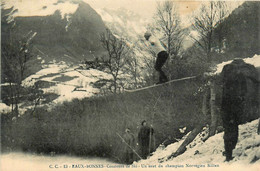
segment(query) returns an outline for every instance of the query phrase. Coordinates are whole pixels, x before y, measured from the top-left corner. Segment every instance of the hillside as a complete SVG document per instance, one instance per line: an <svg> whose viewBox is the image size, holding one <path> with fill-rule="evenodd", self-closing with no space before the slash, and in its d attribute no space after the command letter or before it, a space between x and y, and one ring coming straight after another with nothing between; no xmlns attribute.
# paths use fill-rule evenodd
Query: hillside
<svg viewBox="0 0 260 171"><path fill-rule="evenodd" d="M251 56L255 54L259 54L260 52L260 39L259 35L260 25L259 26L260 20L260 3L257 1L247 1L249 2L245 2L231 13L229 17L224 21L222 25L223 25L228 29L225 31L226 45L226 55L230 56L231 58L234 57L240 57Z"/></svg>
<svg viewBox="0 0 260 171"><path fill-rule="evenodd" d="M49 109L53 107L66 101L71 101L76 98L77 99L82 99L88 97L95 96L102 93L101 92L102 87L106 87L109 82L112 78L112 76L104 72L100 71L96 69L84 69L84 65L80 66L76 65L69 65L64 62L57 62L54 60L47 63L44 62L42 65L42 69L26 78L22 83L22 86L26 87L30 87L37 86L45 94L39 102L39 106L47 106ZM29 103L21 103L20 105L22 113L28 109L33 108L33 102ZM8 96L7 94L9 89L8 84L2 84L3 96L3 102L8 102L4 97ZM3 110L6 112L11 110L7 109L10 108L3 105Z"/></svg>
<svg viewBox="0 0 260 171"><path fill-rule="evenodd" d="M180 144L184 140L171 144L164 149L162 146L157 149L149 159L133 163L131 170L149 169L156 170L171 170L175 169L188 170L193 170L197 169L202 170L227 170L242 171L246 170L255 171L259 171L260 157L260 135L256 134L258 119L253 121L239 126L239 136L238 143L234 152L234 160L228 163L224 162L225 157L221 155L224 149L223 137L223 133L220 133L210 138L205 142L201 141L202 133L198 135L188 148L185 153L171 160L163 162L158 162L158 160L171 154ZM24 171L31 170L35 168L46 168L45 170L51 170L54 168L47 168L51 164L54 163L62 167L66 166L71 167L76 164L84 165L85 168L77 168L77 170L86 170L85 163L92 165L98 164L103 166L107 171L111 166L125 168L127 167L125 166L114 163L105 159L80 157L58 155L50 156L39 154L10 153L1 155L1 169L8 171L14 170ZM204 129L203 133L207 133L208 129ZM109 169L113 170L116 168L111 168Z"/></svg>
<svg viewBox="0 0 260 171"><path fill-rule="evenodd" d="M176 150L182 142L183 142L184 138L178 142L171 144L165 148L162 147L157 149L149 159L140 161L133 164L142 165L140 164L154 165L158 165L160 164L164 166L164 168L176 168L195 169L199 168L203 170L213 169L228 170L232 170L236 169L241 170L257 170L259 169L260 159L260 135L257 134L258 120L253 121L239 126L239 136L238 143L233 153L234 158L231 162L227 163L224 162L225 158L222 154L224 150L223 132L211 137L205 142L201 140L208 132L208 128L205 128L203 132L198 135L191 144L187 147L187 151L183 154L175 158L171 159L167 161L163 161L159 162L159 159L169 156L172 152Z"/></svg>
<svg viewBox="0 0 260 171"><path fill-rule="evenodd" d="M134 54L134 58L137 62L138 67L138 71L142 74L140 75L145 75L150 72L146 70L145 66L147 62L146 61L152 60L150 59L154 57L149 53L147 52L147 48L143 42L144 38L143 36L147 29L146 29L150 21L148 19L144 18L130 10L126 9L122 7L118 9L108 9L110 8L96 9L96 10L101 17L105 24L111 31L114 35L118 37L123 38Z"/></svg>
<svg viewBox="0 0 260 171"><path fill-rule="evenodd" d="M209 126L204 127L202 132L198 134L196 138L187 146L186 145L187 150L182 154L174 158L167 160L167 157L176 151L190 133L189 132L183 137L176 142L171 144L165 148L163 145L160 145L150 158L134 163L134 165L145 165L148 167L154 165L158 166L161 165L165 168L169 169L176 168L195 169L199 168L203 170L213 169L228 170L232 170L236 169L241 170L248 170L250 167L250 170L258 170L260 162L260 135L257 133L260 120L257 119L250 122L243 124L239 126L239 132L238 143L235 148L233 152L234 159L230 163L224 162L226 157L222 155L224 148L223 131L210 138L204 142L203 139L208 136L209 130ZM255 55L250 58L243 58L246 63L254 65L260 74L260 55ZM212 72L212 75L219 75L221 72L224 66L232 62L232 60L223 62L215 66Z"/></svg>
<svg viewBox="0 0 260 171"><path fill-rule="evenodd" d="M232 11L230 15L226 17L224 21L214 29L212 39L212 44L211 51L208 58L204 49L200 47L199 43L195 43L185 51L180 61L182 61L180 69L180 73L185 73L186 76L197 75L202 74L209 71L211 67L222 62L231 60L237 58L244 58L251 57L256 54L260 54L259 40L259 22L255 22L259 20L259 7L260 3L256 1L246 1ZM217 34L220 28L224 29L221 31L223 38L220 42ZM191 32L194 36L198 34L193 30L194 31Z"/></svg>
<svg viewBox="0 0 260 171"><path fill-rule="evenodd" d="M152 86L141 91L124 91L134 80L130 75L120 72L120 83L123 87L118 94L108 93L111 83L112 76L100 70L88 67L83 61L102 56L104 52L101 47L99 36L108 27L116 37L124 37L128 46L133 48L133 56L137 61L140 73L149 74L152 78L154 59L141 42L137 43L142 38L147 23L137 15L122 8L116 11L105 9L96 11L84 2L75 0L48 0L38 4L34 11L21 9L15 4L11 6L5 5L2 11L2 47L13 41L17 41L28 33L35 35L32 41L33 45L34 64L30 63L31 68L38 64L39 69L22 81L22 87L36 87L43 93L39 99L37 108L35 108L36 100L32 98L19 101L19 113L10 113L13 100L12 83L2 83L1 87L6 96L4 103L0 103L1 129L1 143L2 151L9 152L21 151L25 153L32 153L51 155L55 154L59 155L94 156L105 157L121 163L124 145L118 135L123 135L126 128L130 128L136 138L140 127L140 122L144 120L153 125L155 132L156 146L160 146L148 160L142 160L133 164L138 166L155 164L157 168L161 161L164 169L168 163L170 169L183 164L185 168L198 168L207 169L209 163L213 167L230 167L242 164L242 168L249 165L253 167L258 166L260 157L260 137L256 134L258 119L240 126L239 143L234 151L235 159L229 163L224 163L223 150L223 132L209 138L205 143L201 139L209 132L207 127L189 146L185 153L168 161L159 159L169 156L182 143L188 133L198 125L205 116L202 111L203 105L203 95L205 91L205 80L198 76L187 79L176 80L165 84ZM260 3L252 2L246 2L229 16L225 22L228 26L226 38L227 45L222 58L213 62L221 64L215 66L212 75L218 75L224 66L232 61L220 62L238 57L246 58L245 62L252 64L259 69L260 62L259 43L258 34L258 22L252 23L258 19L258 7ZM180 59L179 72L183 73L182 77L190 75L198 75L204 73L208 65L203 64L208 62L196 57L201 55L193 48L188 56ZM174 143L165 148L159 145L170 135L175 137ZM21 160L25 155L14 154L14 162ZM36 158L37 165L41 165L41 157L33 154ZM68 162L68 159L58 158L57 162ZM188 48L189 40L185 38L185 43ZM13 156L7 154L5 159L9 159ZM150 64L150 68L145 68L144 64ZM185 32L189 32L191 28L186 28ZM186 131L180 132L184 127ZM29 95L34 93L28 91ZM144 61L151 58L151 61ZM154 84L155 80L149 83ZM88 162L83 159L81 162ZM187 167L186 164L192 165ZM52 161L56 160L46 159Z"/></svg>
<svg viewBox="0 0 260 171"><path fill-rule="evenodd" d="M46 61L50 61L52 60L79 63L80 61L88 59L89 60L93 59L93 55L101 55L103 50L102 50L99 38L100 38L100 34L104 32L106 28L100 16L86 3L82 1L48 1L53 3L47 3L42 2L35 6L36 9L31 12L25 12L31 9L20 4L9 4L8 1L3 1L2 18L1 22L2 28L2 46L9 43L11 41L19 41L24 36L30 32L36 33L37 34L33 40L33 52L34 56L39 55Z"/></svg>
<svg viewBox="0 0 260 171"><path fill-rule="evenodd" d="M137 41L140 36L144 36L143 35L146 30L146 27L149 22L148 20L133 12L124 8L115 9L111 9L105 8L103 9L98 9L96 10L102 18L102 19L110 30L116 35L124 37L132 41Z"/></svg>

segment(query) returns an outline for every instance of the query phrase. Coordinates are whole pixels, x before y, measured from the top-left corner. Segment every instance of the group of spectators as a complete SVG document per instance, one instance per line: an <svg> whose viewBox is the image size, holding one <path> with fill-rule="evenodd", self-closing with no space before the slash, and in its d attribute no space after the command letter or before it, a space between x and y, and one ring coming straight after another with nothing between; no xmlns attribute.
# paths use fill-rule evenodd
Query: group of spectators
<svg viewBox="0 0 260 171"><path fill-rule="evenodd" d="M136 158L136 157L140 159L146 159L150 154L154 148L154 130L153 128L148 126L146 121L145 120L141 122L141 127L138 134L137 140L136 142L135 137L134 135L129 128L126 128L125 132L122 138L124 144L123 145L123 157L124 163L131 164Z"/></svg>

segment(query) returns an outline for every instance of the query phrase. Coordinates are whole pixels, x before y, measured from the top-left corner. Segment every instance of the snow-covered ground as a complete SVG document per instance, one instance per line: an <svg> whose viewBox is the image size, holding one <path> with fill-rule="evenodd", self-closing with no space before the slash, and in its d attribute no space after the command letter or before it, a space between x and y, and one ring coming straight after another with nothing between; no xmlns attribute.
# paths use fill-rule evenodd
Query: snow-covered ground
<svg viewBox="0 0 260 171"><path fill-rule="evenodd" d="M104 72L94 69L90 69L88 70L84 69L80 69L79 66L72 66L67 64L63 62L56 63L56 61L52 61L43 65L42 64L42 69L36 73L31 75L24 80L23 79L22 85L26 87L33 86L36 84L39 84L39 89L43 91L45 95L49 93L57 95L57 98L47 104L50 108L65 101L70 101L76 98L78 99L82 99L86 97L90 97L95 95L99 93L100 89L94 86L94 83L102 79L107 80L111 80L112 76ZM11 107L3 103L0 103L0 113L7 113L11 111ZM19 109L21 113L24 113L26 110L34 107L33 103L29 105L24 106ZM19 106L23 105L22 102Z"/></svg>
<svg viewBox="0 0 260 171"><path fill-rule="evenodd" d="M234 159L228 163L224 162L225 158L222 154L224 148L223 137L223 133L216 134L215 136L211 137L205 142L201 141L202 134L199 134L191 144L187 148L186 152L177 157L164 162L160 162L157 160L166 157L176 150L183 141L183 140L169 145L165 148L158 148L149 159L136 162L128 168L134 170L173 170L177 169L184 170L222 170L243 171L247 170L254 171L259 171L260 167L260 135L257 135L258 120L253 121L239 126L239 137L237 145L233 152ZM104 167L99 170L123 170L128 169L126 165L117 164L105 159L97 158L79 157L64 155L65 156L53 155L54 156L46 155L40 155L25 153L19 153L11 152L13 153L1 154L1 170L6 171L10 171L14 170L19 171L35 170L39 171L52 170L91 170L94 168L86 168L87 165L95 167L102 165ZM79 168L83 166L85 168Z"/></svg>
<svg viewBox="0 0 260 171"><path fill-rule="evenodd" d="M88 165L93 168L94 166L101 165L105 166L109 165L112 166L116 164L108 160L101 158L78 157L68 156L55 156L40 155L25 153L9 153L7 154L2 154L0 160L0 170L3 171L36 171L57 170L81 170L79 167L83 164L85 168ZM86 168L84 169L90 170L92 170L90 168ZM54 168L57 167L59 168Z"/></svg>
<svg viewBox="0 0 260 171"><path fill-rule="evenodd" d="M49 62L42 65L42 69L34 74L31 75L24 80L23 79L22 85L25 87L31 87L37 85L40 90L42 90L45 95L45 98L41 99L39 105L47 105L49 110L53 107L66 101L68 102L74 99L81 99L98 95L102 94L104 89L108 88L110 86L113 79L112 75L102 71L95 69L86 69L85 65L76 65L68 64L62 61L61 62L57 62L54 60ZM132 85L134 80L132 80L130 74L123 74L121 71L118 78L122 79L122 83L126 88ZM21 113L23 113L28 109L34 108L34 103L30 104L23 104L19 104ZM0 113L9 113L11 107L4 104L5 103L0 103ZM48 100L50 95L51 100ZM48 101L46 104L46 97Z"/></svg>
<svg viewBox="0 0 260 171"><path fill-rule="evenodd" d="M201 141L201 135L198 135L195 139L191 144L187 146L186 152L179 156L170 160L159 163L158 159L160 159L169 156L173 151L174 153L184 140L174 143L168 146L164 149L158 148L154 153L149 159L140 161L135 164L139 165L144 164L148 165L154 164L158 166L160 164L164 166L165 169L167 165L172 169L175 167L187 169L195 169L199 167L204 170L217 169L221 170L226 169L234 169L235 167L239 170L255 170L260 169L260 135L257 134L258 120L253 121L239 126L239 138L236 147L233 152L234 159L228 163L224 162L225 158L222 154L224 150L223 132L211 137L205 142ZM209 167L209 165L213 166L215 167ZM190 167L186 166L190 164Z"/></svg>
<svg viewBox="0 0 260 171"><path fill-rule="evenodd" d="M43 69L25 79L23 82L23 86L30 86L34 85L38 81L45 81L51 84L45 88L40 88L46 93L54 93L60 96L52 102L56 104L66 101L70 101L75 98L80 99L87 97L90 97L98 93L100 89L93 87L93 82L94 83L101 79L105 79L110 80L112 76L101 71L94 69L84 70L86 69L79 69L78 66L70 66L63 62L56 63L54 62L50 64L45 64Z"/></svg>

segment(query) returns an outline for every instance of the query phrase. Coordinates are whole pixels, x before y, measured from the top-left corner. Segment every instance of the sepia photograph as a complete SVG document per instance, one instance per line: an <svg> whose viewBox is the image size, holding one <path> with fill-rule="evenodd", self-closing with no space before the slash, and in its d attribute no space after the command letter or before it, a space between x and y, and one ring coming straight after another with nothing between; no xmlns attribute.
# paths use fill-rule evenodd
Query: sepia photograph
<svg viewBox="0 0 260 171"><path fill-rule="evenodd" d="M116 170L192 170L209 171L213 170L246 171L260 171L260 1L220 0L63 0L1 0L0 113L0 171L39 171Z"/></svg>

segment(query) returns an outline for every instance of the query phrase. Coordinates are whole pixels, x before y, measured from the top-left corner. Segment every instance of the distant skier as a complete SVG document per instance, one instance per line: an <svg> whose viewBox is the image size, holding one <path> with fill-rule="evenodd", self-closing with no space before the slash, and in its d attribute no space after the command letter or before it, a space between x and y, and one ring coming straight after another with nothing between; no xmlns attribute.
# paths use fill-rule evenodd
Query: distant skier
<svg viewBox="0 0 260 171"><path fill-rule="evenodd" d="M133 163L134 159L134 154L133 149L135 145L135 140L134 136L131 132L129 128L128 127L125 131L125 134L123 136L124 146L123 151L124 155L123 157L124 161L126 164L130 164Z"/></svg>
<svg viewBox="0 0 260 171"><path fill-rule="evenodd" d="M150 150L149 148L149 144L151 144L150 140L152 140L151 136L153 136L154 132L153 128L152 128L148 126L147 125L146 121L144 119L141 124L142 126L139 132L138 137L138 142L140 146L141 157L144 159L146 159L149 154Z"/></svg>
<svg viewBox="0 0 260 171"><path fill-rule="evenodd" d="M234 60L231 64L225 65L222 71L223 79L223 89L222 102L222 106L221 106L224 131L224 143L225 149L226 161L229 161L233 159L232 154L232 152L236 145L238 140L238 132L239 118L243 116L244 115L245 107L245 97L247 89L246 79L245 77L241 72L240 63L242 62L239 60Z"/></svg>
<svg viewBox="0 0 260 171"><path fill-rule="evenodd" d="M151 35L151 33L147 32L146 32L144 36L148 43L146 43L147 46L151 48L151 49L155 54L157 56L154 68L155 68L156 71L159 72L159 82L156 84L160 84L168 81L168 79L164 72L163 72L162 68L166 61L169 55L168 54L163 46L162 46L160 41Z"/></svg>

